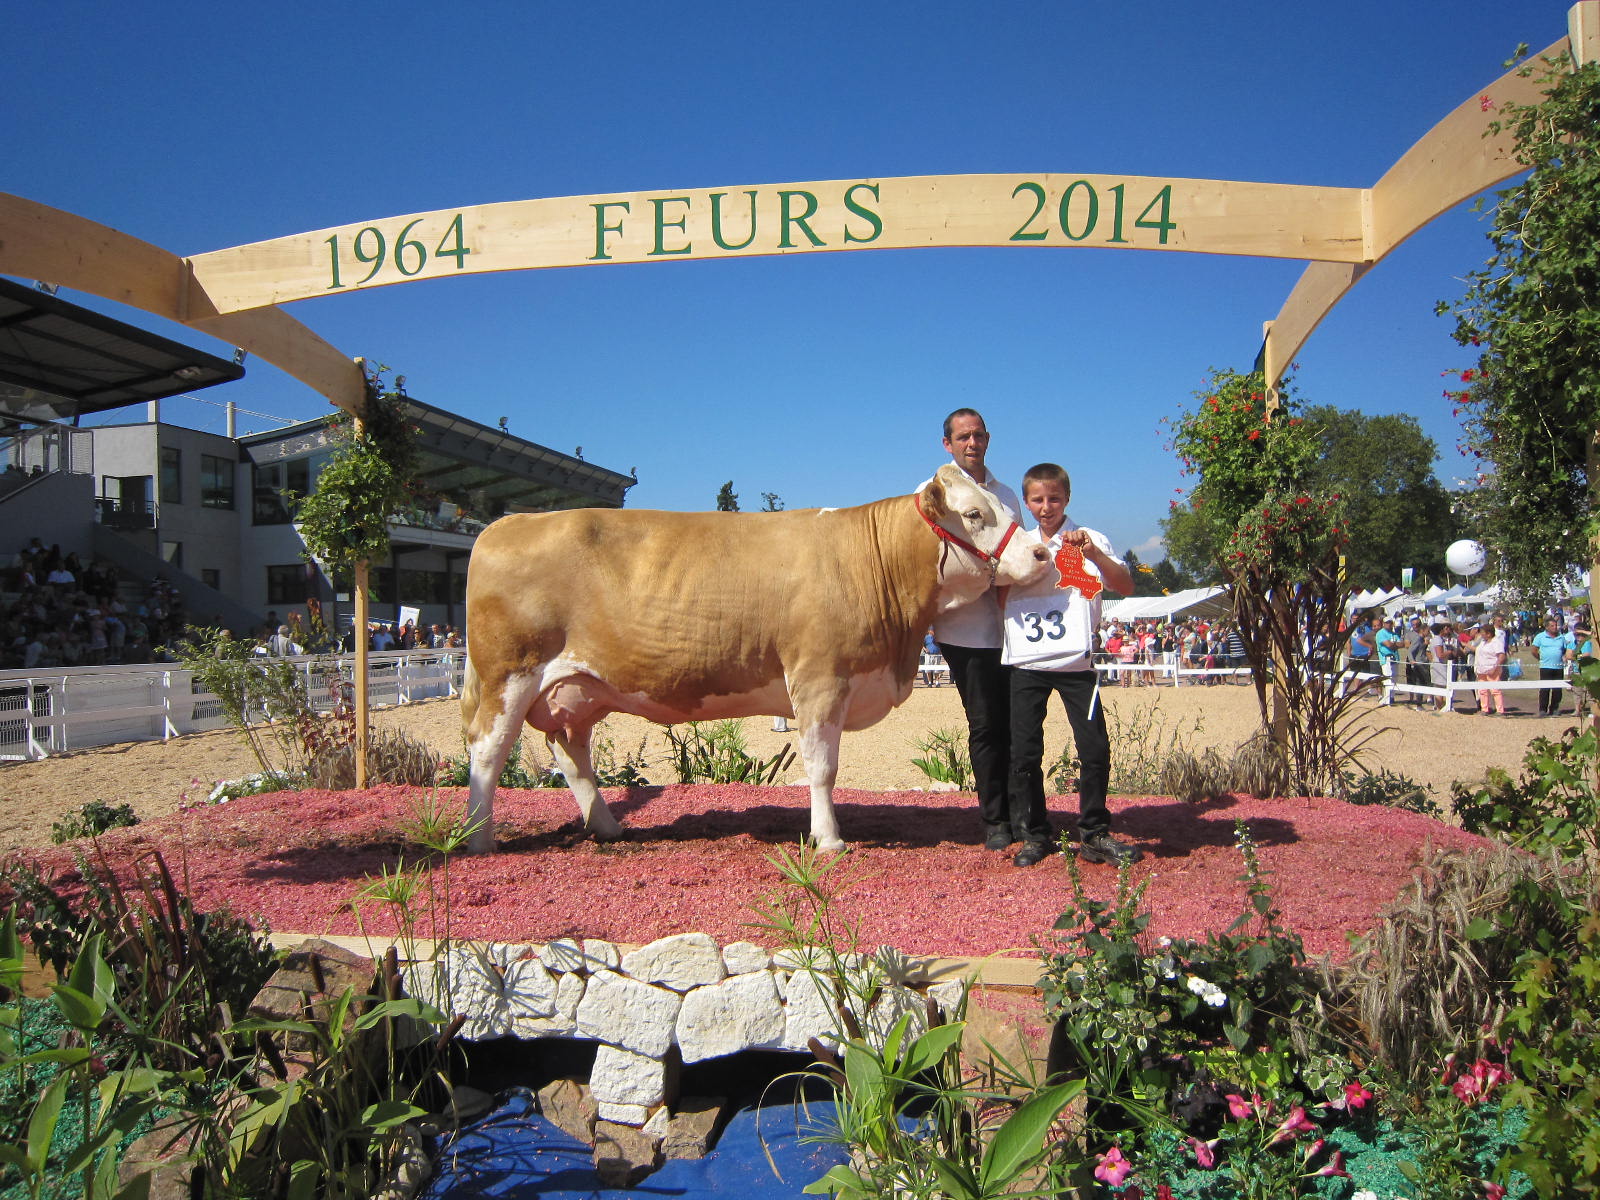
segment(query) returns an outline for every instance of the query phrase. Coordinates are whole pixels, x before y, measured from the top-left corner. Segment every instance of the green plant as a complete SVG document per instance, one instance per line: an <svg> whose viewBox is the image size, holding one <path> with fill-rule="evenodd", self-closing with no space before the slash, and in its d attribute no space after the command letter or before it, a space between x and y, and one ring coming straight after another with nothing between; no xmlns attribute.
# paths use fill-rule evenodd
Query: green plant
<svg viewBox="0 0 1600 1200"><path fill-rule="evenodd" d="M1285 749L1263 732L1258 732L1236 749L1233 766L1234 786L1240 791L1261 799L1288 795L1291 779Z"/></svg>
<svg viewBox="0 0 1600 1200"><path fill-rule="evenodd" d="M954 784L958 791L973 791L974 779L965 733L950 729L935 729L913 744L921 756L912 759L912 763L930 780L937 783Z"/></svg>
<svg viewBox="0 0 1600 1200"><path fill-rule="evenodd" d="M1528 1120L1516 1151L1509 1155L1504 1166L1526 1172L1541 1195L1580 1196L1600 1193L1600 895L1591 859L1586 876L1554 879L1519 881L1508 909L1530 907L1544 912L1547 918L1531 933L1513 975L1514 1004L1501 1027L1513 1035L1508 1060L1514 1074L1507 1088L1507 1102L1521 1106ZM1502 918L1520 915L1502 909Z"/></svg>
<svg viewBox="0 0 1600 1200"><path fill-rule="evenodd" d="M417 463L415 428L407 411L403 390L381 391L382 367L367 379L365 405L359 422L341 411L331 426L332 453L318 474L315 488L308 496L287 495L307 556L333 571L347 571L359 562L387 561L390 553L389 520L408 503L407 488Z"/></svg>
<svg viewBox="0 0 1600 1200"><path fill-rule="evenodd" d="M1600 802L1595 789L1596 770L1600 768L1600 742L1592 725L1581 731L1570 729L1557 739L1535 738L1527 745L1522 780L1514 783L1506 772L1492 768L1483 786L1475 789L1458 781L1452 785L1451 808L1465 830L1500 838L1531 851L1553 850L1568 859L1593 861L1600 848Z"/></svg>
<svg viewBox="0 0 1600 1200"><path fill-rule="evenodd" d="M1437 309L1456 315L1455 339L1480 355L1472 368L1459 374L1467 389L1455 395L1470 450L1486 463L1476 490L1465 494L1477 536L1494 548L1501 577L1519 593L1542 602L1570 575L1581 535L1593 560L1597 533L1596 492L1600 476L1592 438L1600 423L1600 367L1594 354L1600 270L1593 248L1600 239L1600 62L1575 66L1564 56L1519 68L1524 77L1539 73L1544 96L1530 105L1487 97L1498 108L1487 132L1513 134L1515 159L1529 171L1497 196L1488 235L1492 252L1484 266L1466 275L1466 293L1453 305L1442 301Z"/></svg>
<svg viewBox="0 0 1600 1200"><path fill-rule="evenodd" d="M770 784L793 762L794 754L788 743L768 760L759 760L748 755L741 722L732 718L709 724L691 721L681 735L673 725L666 728L665 734L670 746L669 757L681 783L733 784L737 783Z"/></svg>
<svg viewBox="0 0 1600 1200"><path fill-rule="evenodd" d="M604 724L597 725L592 735L591 757L597 787L631 787L648 785L643 738L636 750L618 759L613 740L604 730ZM568 788L565 776L553 764L535 767L531 772L522 764L522 742L519 738L513 745L497 785L504 788L534 789L539 788ZM462 787L470 785L470 754L464 752L449 759L440 767L438 779L441 786Z"/></svg>
<svg viewBox="0 0 1600 1200"><path fill-rule="evenodd" d="M1191 740L1199 737L1203 729L1203 717L1197 714L1186 728L1181 722L1169 723L1162 709L1159 694L1151 704L1132 706L1126 714L1115 708L1108 708L1112 756L1109 792L1131 796L1161 794L1163 773L1168 761L1182 753L1188 753Z"/></svg>
<svg viewBox="0 0 1600 1200"><path fill-rule="evenodd" d="M320 721L311 703L306 678L294 663L282 658L256 655L249 644L234 640L223 631L190 627L183 641L167 648L205 690L216 695L229 724L246 743L265 775L283 777L299 775L305 755L304 735Z"/></svg>
<svg viewBox="0 0 1600 1200"><path fill-rule="evenodd" d="M79 957L90 938L98 938L116 978L122 1002L129 1049L165 1067L186 1068L209 1058L229 1013L242 1011L272 972L277 958L261 930L224 909L201 914L177 884L163 856L156 849L140 855L123 866L124 883L97 844L95 860L78 853L76 866L84 888L81 898L69 903L26 862L12 861L0 875L14 897L18 929L32 942L41 959L60 972Z"/></svg>
<svg viewBox="0 0 1600 1200"><path fill-rule="evenodd" d="M844 855L823 856L804 844L794 854L782 849L767 860L780 871L781 888L757 904L758 928L777 937L807 979L832 1002L839 1022L829 1043L814 1039L810 1047L835 1098L834 1125L812 1139L839 1142L852 1147L852 1165L835 1167L804 1191L865 1200L894 1196L971 1200L1018 1194L1054 1194L1065 1183L1072 1164L1049 1136L1059 1115L1083 1090L1081 1079L1041 1088L995 1055L996 1068L1009 1085L997 1089L974 1087L964 1073L961 1046L965 1025L960 1021L940 1024L934 1009L904 1011L885 1030L874 1016L883 993L902 975L903 965L887 947L872 955L862 954L856 928L836 915L833 902L847 882Z"/></svg>
<svg viewBox="0 0 1600 1200"><path fill-rule="evenodd" d="M117 1178L121 1144L163 1104L182 1106L186 1092L201 1081L204 1072L197 1068L183 1072L163 1071L139 1064L114 1069L108 1065L102 1027L111 1014L127 1019L117 1004L118 981L103 952L102 934L87 937L66 978L52 987L52 1003L71 1032L70 1040L54 1049L27 1050L20 1025L21 1006L14 1002L0 1007L0 1072L27 1085L45 1085L34 1095L17 1139L0 1143L0 1163L32 1200L48 1195L79 1194L87 1200L131 1200L148 1192L148 1172L134 1172L125 1184ZM13 913L0 926L0 991L13 996L22 975L22 952ZM75 1119L78 1134L70 1146L58 1134L69 1111Z"/></svg>
<svg viewBox="0 0 1600 1200"><path fill-rule="evenodd" d="M1393 772L1381 767L1377 772L1346 770L1340 774L1344 782L1339 797L1354 805L1383 805L1435 817L1439 815L1438 807L1431 797L1431 789L1398 772Z"/></svg>
<svg viewBox="0 0 1600 1200"><path fill-rule="evenodd" d="M399 1023L413 1020L448 1026L446 1015L416 999L396 998L394 976L386 976L379 994L361 995L347 987L329 1001L325 1015L308 1013L303 1020L246 1019L235 1026L236 1033L254 1039L260 1060L240 1086L241 1104L229 1127L224 1152L210 1166L224 1195L249 1194L287 1179L289 1195L342 1200L366 1200L389 1185L412 1139L403 1126L426 1112L416 1101L423 1090L444 1077L440 1064L450 1033L426 1047L420 1061L408 1062L402 1057ZM274 1039L293 1037L298 1045L293 1072Z"/></svg>
<svg viewBox="0 0 1600 1200"><path fill-rule="evenodd" d="M139 818L131 806L126 803L114 806L99 798L85 803L75 812L52 824L51 840L53 844L59 844L85 837L91 837L112 828L133 826L139 824Z"/></svg>
<svg viewBox="0 0 1600 1200"><path fill-rule="evenodd" d="M1198 755L1182 750L1174 751L1163 765L1157 790L1187 804L1220 799L1234 789L1232 765L1226 762L1210 747Z"/></svg>

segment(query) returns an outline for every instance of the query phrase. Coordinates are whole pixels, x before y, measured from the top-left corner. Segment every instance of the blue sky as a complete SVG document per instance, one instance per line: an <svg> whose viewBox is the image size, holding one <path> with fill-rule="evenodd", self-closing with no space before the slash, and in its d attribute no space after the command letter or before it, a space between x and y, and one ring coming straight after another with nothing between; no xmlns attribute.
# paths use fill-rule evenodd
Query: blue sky
<svg viewBox="0 0 1600 1200"><path fill-rule="evenodd" d="M80 214L183 254L400 214L544 196L926 174L1072 171L1366 187L1452 107L1485 88L1520 41L1540 50L1566 33L1566 6L1551 2L1153 5L1054 3L917 4L278 4L82 3L14 6L7 19L7 118L0 125L0 189ZM938 424L956 406L979 407L993 432L990 467L1014 485L1034 461L1059 460L1074 476L1073 517L1156 559L1158 521L1183 481L1159 420L1176 412L1214 367L1247 368L1303 264L1287 261L1100 249L1012 248L862 252L518 272L423 282L295 303L287 310L344 351L393 365L415 396L568 452L639 477L629 507L705 509L730 477L746 509L774 491L792 508L852 504L910 490L943 460ZM1441 446L1440 478L1465 475L1440 371L1466 362L1433 309L1486 254L1483 219L1463 209L1435 220L1364 279L1299 355L1302 398L1375 413L1413 413ZM294 420L325 412L323 398L254 357L245 381L207 396ZM75 292L69 297L226 354L213 340ZM220 430L220 410L190 403L167 411Z"/></svg>

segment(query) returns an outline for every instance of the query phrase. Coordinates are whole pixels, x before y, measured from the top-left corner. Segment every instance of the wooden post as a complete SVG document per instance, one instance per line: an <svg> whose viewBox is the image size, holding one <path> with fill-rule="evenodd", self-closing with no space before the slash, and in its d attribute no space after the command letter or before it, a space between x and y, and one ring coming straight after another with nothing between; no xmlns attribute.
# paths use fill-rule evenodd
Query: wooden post
<svg viewBox="0 0 1600 1200"><path fill-rule="evenodd" d="M353 595L354 607L354 696L356 731L355 736L355 786L358 790L367 787L367 758L369 715L368 676L368 587L369 565L365 559L354 565Z"/></svg>

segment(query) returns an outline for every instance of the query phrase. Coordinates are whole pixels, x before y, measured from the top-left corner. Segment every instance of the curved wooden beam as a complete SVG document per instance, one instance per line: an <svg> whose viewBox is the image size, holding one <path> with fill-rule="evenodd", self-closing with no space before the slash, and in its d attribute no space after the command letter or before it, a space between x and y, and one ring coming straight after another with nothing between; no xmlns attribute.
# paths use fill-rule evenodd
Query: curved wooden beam
<svg viewBox="0 0 1600 1200"><path fill-rule="evenodd" d="M1424 225L1473 196L1523 171L1514 156L1515 140L1509 130L1487 137L1487 127L1505 103L1532 104L1543 98L1538 80L1512 69L1480 93L1462 102L1401 157L1367 193L1369 200L1366 221L1369 256L1356 264L1313 262L1304 271L1275 319L1268 324L1262 356L1268 385L1274 387L1322 319L1369 270ZM1600 14L1600 0L1586 0L1573 8L1568 18L1575 37L1552 44L1540 57L1565 57L1577 40L1580 14L1593 25Z"/></svg>
<svg viewBox="0 0 1600 1200"><path fill-rule="evenodd" d="M862 250L967 247L1099 247L1353 261L1365 258L1364 194L1358 189L1267 183L1130 176L1042 173L879 178L544 198L380 218L196 255L190 259L197 287L189 303L221 313L444 276L529 269Z"/></svg>
<svg viewBox="0 0 1600 1200"><path fill-rule="evenodd" d="M268 361L349 411L359 412L365 394L360 366L308 328L274 306L230 315L190 312L191 276L185 259L97 222L12 195L0 192L0 270L26 278L44 280L103 297L203 331Z"/></svg>

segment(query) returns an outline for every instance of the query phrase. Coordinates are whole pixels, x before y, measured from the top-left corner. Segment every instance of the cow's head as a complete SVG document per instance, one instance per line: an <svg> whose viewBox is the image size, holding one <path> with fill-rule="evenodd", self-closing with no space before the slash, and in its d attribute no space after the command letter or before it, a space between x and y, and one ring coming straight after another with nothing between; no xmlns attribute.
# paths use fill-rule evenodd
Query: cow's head
<svg viewBox="0 0 1600 1200"><path fill-rule="evenodd" d="M1016 525L993 494L977 484L953 463L941 466L918 500L925 520L954 537L941 557L939 603L941 610L967 603L991 586L1029 585L1053 569L1048 552L1033 539L1015 539Z"/></svg>

